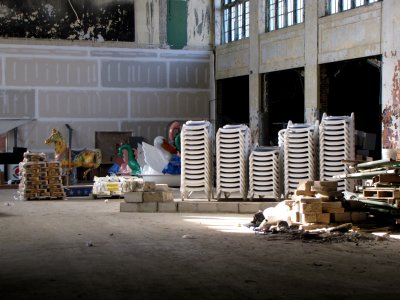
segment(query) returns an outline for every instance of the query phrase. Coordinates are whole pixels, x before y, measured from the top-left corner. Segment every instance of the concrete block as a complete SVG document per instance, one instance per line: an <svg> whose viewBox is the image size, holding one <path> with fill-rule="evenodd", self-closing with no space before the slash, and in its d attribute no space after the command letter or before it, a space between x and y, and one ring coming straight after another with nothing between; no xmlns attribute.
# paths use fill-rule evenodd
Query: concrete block
<svg viewBox="0 0 400 300"><path fill-rule="evenodd" d="M266 208L263 208L260 202L239 202L238 206L239 212L240 213L249 213L253 214L257 213L259 210L263 210Z"/></svg>
<svg viewBox="0 0 400 300"><path fill-rule="evenodd" d="M120 212L145 212L152 213L157 212L158 208L157 202L141 203L131 203L121 202L120 205Z"/></svg>
<svg viewBox="0 0 400 300"><path fill-rule="evenodd" d="M170 191L170 189L168 185L169 184L156 184L155 187L155 191Z"/></svg>
<svg viewBox="0 0 400 300"><path fill-rule="evenodd" d="M143 191L147 192L154 191L156 186L155 182L149 181L145 181L143 185Z"/></svg>
<svg viewBox="0 0 400 300"><path fill-rule="evenodd" d="M325 224L329 224L330 222L330 217L331 217L330 213L320 213L318 214L317 215L317 223Z"/></svg>
<svg viewBox="0 0 400 300"><path fill-rule="evenodd" d="M316 223L318 219L317 220L317 216L318 214L316 213L308 213L304 214L300 214L300 222L303 223Z"/></svg>
<svg viewBox="0 0 400 300"><path fill-rule="evenodd" d="M135 191L133 192L126 192L124 195L125 202L130 203L134 203L143 202L143 192L139 191Z"/></svg>
<svg viewBox="0 0 400 300"><path fill-rule="evenodd" d="M218 212L217 204L219 204L216 202L198 202L196 208L197 212L202 213L214 213Z"/></svg>
<svg viewBox="0 0 400 300"><path fill-rule="evenodd" d="M158 191L156 192L143 192L143 202L169 202L174 200L173 194L172 192Z"/></svg>
<svg viewBox="0 0 400 300"><path fill-rule="evenodd" d="M311 191L311 188L313 185L314 184L313 181L306 181L308 180L300 182L296 190L297 191Z"/></svg>
<svg viewBox="0 0 400 300"><path fill-rule="evenodd" d="M183 201L185 202L177 202L178 206L177 208L178 212L185 213L187 212L192 213L199 212L198 209L198 203L194 202L187 202Z"/></svg>
<svg viewBox="0 0 400 300"><path fill-rule="evenodd" d="M340 213L344 212L344 207L343 209L342 202L340 201L334 201L330 202L322 202L322 212L329 213Z"/></svg>
<svg viewBox="0 0 400 300"><path fill-rule="evenodd" d="M158 212L177 212L178 210L178 203L176 202L158 202Z"/></svg>
<svg viewBox="0 0 400 300"><path fill-rule="evenodd" d="M216 206L217 212L230 213L239 213L239 204L236 202L216 202L217 205Z"/></svg>
<svg viewBox="0 0 400 300"><path fill-rule="evenodd" d="M298 203L299 207L299 212L302 213L322 213L322 202L316 202L314 203Z"/></svg>
<svg viewBox="0 0 400 300"><path fill-rule="evenodd" d="M346 223L351 222L351 213L349 212L342 212L340 213L332 213L331 216L331 220L336 223Z"/></svg>

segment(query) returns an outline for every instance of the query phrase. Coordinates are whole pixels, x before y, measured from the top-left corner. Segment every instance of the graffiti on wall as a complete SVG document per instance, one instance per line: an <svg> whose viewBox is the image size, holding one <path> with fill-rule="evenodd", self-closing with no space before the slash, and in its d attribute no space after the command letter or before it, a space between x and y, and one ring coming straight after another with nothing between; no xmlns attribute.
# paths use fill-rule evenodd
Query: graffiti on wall
<svg viewBox="0 0 400 300"><path fill-rule="evenodd" d="M0 37L34 38L41 39L89 40L99 41L134 41L134 0L25 0L0 0Z"/></svg>
<svg viewBox="0 0 400 300"><path fill-rule="evenodd" d="M392 90L391 88L392 101L393 102L386 104L382 112L382 124L383 128L382 135L382 145L384 149L393 149L398 148L398 143L399 139L398 132L399 127L400 105L400 60L398 60L396 65L394 71L392 79Z"/></svg>

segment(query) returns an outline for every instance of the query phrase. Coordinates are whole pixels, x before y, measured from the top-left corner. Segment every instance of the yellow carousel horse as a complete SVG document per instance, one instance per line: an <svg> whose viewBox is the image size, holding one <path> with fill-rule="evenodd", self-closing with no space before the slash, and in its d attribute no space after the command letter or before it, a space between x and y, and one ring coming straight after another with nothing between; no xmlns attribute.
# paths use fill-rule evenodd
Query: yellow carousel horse
<svg viewBox="0 0 400 300"><path fill-rule="evenodd" d="M55 154L55 160L60 161L62 168L75 168L79 167L88 168L88 169L84 171L83 176L85 179L89 172L99 167L101 163L102 159L102 154L99 149L95 149L71 150L71 157L69 157L70 150L67 145L61 133L57 129L53 128L51 133L49 137L45 140L45 144L54 144Z"/></svg>

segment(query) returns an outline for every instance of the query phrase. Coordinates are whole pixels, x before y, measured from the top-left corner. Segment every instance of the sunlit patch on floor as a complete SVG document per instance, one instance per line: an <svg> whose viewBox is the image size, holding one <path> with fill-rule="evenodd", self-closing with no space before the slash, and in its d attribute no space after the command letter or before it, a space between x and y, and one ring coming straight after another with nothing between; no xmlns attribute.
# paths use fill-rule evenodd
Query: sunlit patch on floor
<svg viewBox="0 0 400 300"><path fill-rule="evenodd" d="M247 217L231 217L225 216L227 217L215 216L207 216L201 215L203 216L189 216L185 217L184 221L198 224L214 230L222 232L239 233L255 233L252 229L245 226L242 224L247 224L252 220Z"/></svg>
<svg viewBox="0 0 400 300"><path fill-rule="evenodd" d="M387 232L373 232L372 234L377 236L384 237L384 236L389 238L400 239L400 233L392 234L391 234Z"/></svg>

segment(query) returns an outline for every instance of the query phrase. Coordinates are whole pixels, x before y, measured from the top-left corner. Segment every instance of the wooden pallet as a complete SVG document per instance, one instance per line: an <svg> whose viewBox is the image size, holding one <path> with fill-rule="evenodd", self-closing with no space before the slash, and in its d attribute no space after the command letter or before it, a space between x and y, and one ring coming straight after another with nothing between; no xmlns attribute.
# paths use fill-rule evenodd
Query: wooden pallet
<svg viewBox="0 0 400 300"><path fill-rule="evenodd" d="M395 188L365 188L363 191L363 199L370 200L377 202L383 203L399 208L400 206L400 190Z"/></svg>
<svg viewBox="0 0 400 300"><path fill-rule="evenodd" d="M381 187L383 188L367 188L363 190L363 197L365 198L384 199L400 199L400 190L393 188L385 188Z"/></svg>
<svg viewBox="0 0 400 300"><path fill-rule="evenodd" d="M391 185L399 185L400 183L400 176L397 174L381 174L373 177L373 182L374 186L378 186Z"/></svg>

